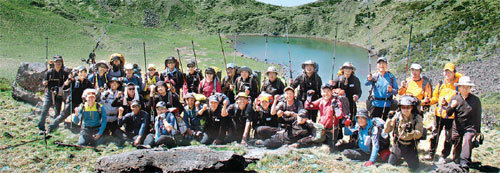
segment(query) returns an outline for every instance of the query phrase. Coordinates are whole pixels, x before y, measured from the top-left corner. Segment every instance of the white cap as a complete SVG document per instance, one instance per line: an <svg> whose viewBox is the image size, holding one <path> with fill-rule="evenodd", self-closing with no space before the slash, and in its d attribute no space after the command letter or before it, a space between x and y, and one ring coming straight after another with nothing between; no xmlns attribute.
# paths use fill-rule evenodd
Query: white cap
<svg viewBox="0 0 500 173"><path fill-rule="evenodd" d="M88 93L92 93L97 94L97 90L90 88L86 89L85 89L82 95L82 98L86 99L86 98L88 94Z"/></svg>
<svg viewBox="0 0 500 173"><path fill-rule="evenodd" d="M133 69L133 65L131 64L126 64L124 67L125 70L132 70Z"/></svg>
<svg viewBox="0 0 500 173"><path fill-rule="evenodd" d="M423 67L419 64L415 63L413 63L410 68L411 69L421 70L422 68Z"/></svg>

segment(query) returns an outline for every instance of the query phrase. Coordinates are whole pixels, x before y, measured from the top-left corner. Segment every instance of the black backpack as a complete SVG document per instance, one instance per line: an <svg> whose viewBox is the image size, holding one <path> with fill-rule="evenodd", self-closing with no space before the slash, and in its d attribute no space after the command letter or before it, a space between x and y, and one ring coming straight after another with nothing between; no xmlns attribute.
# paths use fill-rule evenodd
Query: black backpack
<svg viewBox="0 0 500 173"><path fill-rule="evenodd" d="M368 131L368 135L371 136L372 134L372 130L373 128L377 128L378 129L379 143L379 151L381 151L389 148L390 146L390 138L388 134L385 138L381 135L383 131L385 123L386 122L382 119L377 117L374 118L372 118L372 125Z"/></svg>

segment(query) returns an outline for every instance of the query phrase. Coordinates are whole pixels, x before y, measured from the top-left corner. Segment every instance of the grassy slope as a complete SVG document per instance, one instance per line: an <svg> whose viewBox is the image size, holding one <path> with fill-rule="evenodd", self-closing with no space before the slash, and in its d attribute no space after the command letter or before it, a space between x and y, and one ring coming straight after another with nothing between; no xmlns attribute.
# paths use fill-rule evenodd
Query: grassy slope
<svg viewBox="0 0 500 173"><path fill-rule="evenodd" d="M56 6L52 8L65 10L66 14L74 17L65 18L50 11L48 6L41 8L27 3L0 1L1 26L0 31L2 35L0 45L0 58L4 63L0 64L0 77L13 79L19 63L24 61L39 62L45 62L45 36L49 35L49 58L56 54L62 55L65 59L66 64L72 67L83 64L79 60L87 57L103 31L108 18L96 14L107 14L104 12L94 12L95 14L88 12L76 11L93 7L92 5L75 7L74 5ZM108 60L108 56L112 53L117 52L124 54L127 62L137 63L142 67L144 66L142 41L146 42L147 59L148 63L153 63L162 69L164 59L168 56L177 56L174 48L180 48L184 66L189 59L194 59L191 49L191 39L195 42L197 54L202 68L209 66L215 66L222 68L223 62L218 36L194 30L187 27L180 30L169 28L146 28L127 23L133 16L125 14L115 18L113 23L97 50L97 60ZM264 70L266 66L249 59L237 58L236 64L245 64L256 70ZM225 50L228 55L234 50L226 42Z"/></svg>

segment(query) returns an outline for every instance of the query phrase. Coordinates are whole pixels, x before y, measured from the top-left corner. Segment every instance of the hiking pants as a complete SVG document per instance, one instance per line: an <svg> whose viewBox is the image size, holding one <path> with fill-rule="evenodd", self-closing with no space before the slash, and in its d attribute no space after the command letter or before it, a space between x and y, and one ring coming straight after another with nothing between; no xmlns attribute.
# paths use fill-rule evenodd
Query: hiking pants
<svg viewBox="0 0 500 173"><path fill-rule="evenodd" d="M74 110L71 110L75 108L75 106L74 104L72 109L71 107L72 107L71 103L65 103L64 110L63 108L62 114L61 114L58 116L56 118L49 126L50 128L55 130L56 129L58 128L60 123L64 122L65 119L73 113L74 113ZM76 106L78 106L77 104Z"/></svg>
<svg viewBox="0 0 500 173"><path fill-rule="evenodd" d="M358 148L356 149L347 149L343 151L343 155L348 158L352 160L360 160L365 161L370 159L370 153L367 153Z"/></svg>
<svg viewBox="0 0 500 173"><path fill-rule="evenodd" d="M338 140L338 137L342 131L340 128L328 128L330 129L325 129L325 133L326 139L324 143L325 143L329 146L330 152L332 152L336 150L335 145Z"/></svg>
<svg viewBox="0 0 500 173"><path fill-rule="evenodd" d="M258 137L259 135L260 139L268 139L270 138L279 131L282 129L280 128L268 126L259 126L258 128L257 126L256 133Z"/></svg>
<svg viewBox="0 0 500 173"><path fill-rule="evenodd" d="M63 101L62 97L55 96L54 98L54 102L56 103L53 103L52 93L50 91L46 91L44 95L44 100L40 117L40 122L39 120L38 126L39 130L45 131L46 130L45 127L46 120L48 113L49 109L53 106L55 106L55 115L56 117L60 114L61 110L62 103Z"/></svg>
<svg viewBox="0 0 500 173"><path fill-rule="evenodd" d="M458 161L461 167L465 167L468 168L470 163L471 163L471 155L473 147L473 143L472 141L475 135L476 131L473 129L461 130L457 130L455 126L453 128L453 136L452 138L454 150L453 151L453 160Z"/></svg>
<svg viewBox="0 0 500 173"><path fill-rule="evenodd" d="M118 121L116 119L115 121L109 122L107 122L105 130L103 135L110 135L115 137L119 139L120 141L120 143L116 145L120 146L126 141L126 137L125 137L123 132L118 125ZM113 116L113 115L107 115L109 116Z"/></svg>
<svg viewBox="0 0 500 173"><path fill-rule="evenodd" d="M201 143L206 145L215 144L219 145L220 144L224 144L224 140L225 136L217 136L216 134L205 132L202 137L201 141L200 141Z"/></svg>
<svg viewBox="0 0 500 173"><path fill-rule="evenodd" d="M375 107L373 108L372 117L370 118L377 117L378 117L384 120L385 121L387 120L389 111L390 111L390 107L385 107L385 110L384 107Z"/></svg>
<svg viewBox="0 0 500 173"><path fill-rule="evenodd" d="M435 117L434 128L432 132L432 136L430 140L430 153L433 157L436 152L438 145L440 135L443 128L445 129L445 140L444 147L442 151L442 157L446 158L450 153L452 145L451 137L452 133L453 119L446 119L436 116Z"/></svg>
<svg viewBox="0 0 500 173"><path fill-rule="evenodd" d="M87 146L96 146L102 144L103 140L103 136L102 136L96 141L93 136L93 135L98 134L100 126L96 126L98 127L83 127L80 132L79 140L78 141L78 145Z"/></svg>
<svg viewBox="0 0 500 173"><path fill-rule="evenodd" d="M419 161L418 154L416 146L415 141L411 141L409 145L405 145L399 142L392 147L390 156L389 157L388 162L393 165L398 165L402 163L402 157L408 163L408 167L412 170L416 170L419 166Z"/></svg>

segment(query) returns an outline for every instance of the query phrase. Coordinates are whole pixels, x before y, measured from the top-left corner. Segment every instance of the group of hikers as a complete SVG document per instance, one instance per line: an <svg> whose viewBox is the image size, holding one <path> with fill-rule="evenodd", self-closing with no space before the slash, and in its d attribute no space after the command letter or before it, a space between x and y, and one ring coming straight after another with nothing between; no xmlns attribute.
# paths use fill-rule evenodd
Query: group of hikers
<svg viewBox="0 0 500 173"><path fill-rule="evenodd" d="M376 161L399 165L405 160L412 171L419 167L418 145L421 140L426 140L426 130L423 126L423 116L431 105L436 105L434 111L435 119L428 153L423 159L434 160L440 136L443 129L446 137L439 161L444 161L449 156L453 144L453 161L465 169L469 168L471 161L471 151L481 139L481 103L478 97L471 93L472 82L470 78L457 72L453 63L445 64L443 71L443 79L432 89L430 80L422 75L422 66L418 64L410 65L411 76L399 82L394 75L388 71L388 61L384 56L377 59L377 72L368 75L364 85L371 86L366 107L358 110L356 105L362 94L360 79L355 74L356 68L349 62L344 63L338 72L336 79L324 83L318 73L318 64L310 60L302 62L302 72L294 79L290 79L287 84L280 78L276 67L270 65L263 80L248 67L229 63L226 67L226 76L222 78L220 69L208 67L202 72L198 67L197 62L192 60L187 65L187 71L183 72L179 66L179 60L174 57L166 58L164 68L160 69L153 64L149 64L144 74L138 65L126 64L123 54L115 53L109 57L109 61L98 61L88 69L83 66L77 67L70 71L64 64L62 56L54 56L43 83L46 87L42 111L38 127L42 134L53 133L70 114L73 125L81 127L78 145L93 146L102 144L103 136L112 136L139 148L188 146L193 140L204 144L225 144L235 142L245 145L262 146L268 148L278 148L285 145L292 148L316 146L326 144L332 152L342 152L347 158L366 161L364 166L372 166ZM55 119L46 129L46 119L51 106L55 111ZM344 135L350 137L344 141Z"/></svg>

